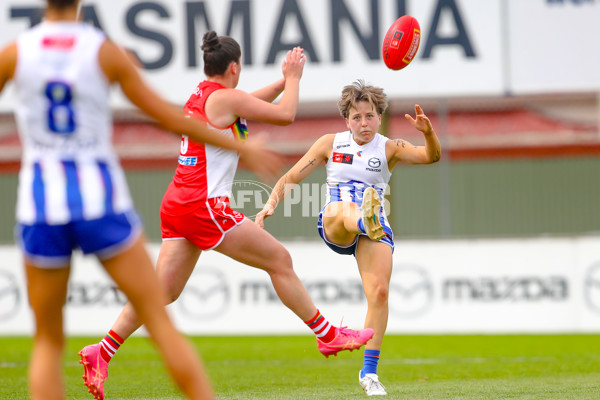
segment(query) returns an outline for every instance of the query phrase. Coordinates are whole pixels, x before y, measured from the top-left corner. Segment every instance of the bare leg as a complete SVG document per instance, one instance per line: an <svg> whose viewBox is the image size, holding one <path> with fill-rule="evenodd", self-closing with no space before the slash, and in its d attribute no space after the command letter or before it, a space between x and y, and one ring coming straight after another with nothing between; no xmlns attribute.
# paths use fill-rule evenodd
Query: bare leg
<svg viewBox="0 0 600 400"><path fill-rule="evenodd" d="M305 288L294 271L291 258L288 251L273 236L247 219L239 226L227 233L224 240L215 250L247 265L264 270L269 274L274 288L282 302L300 318L305 322L316 314L317 309Z"/></svg>
<svg viewBox="0 0 600 400"><path fill-rule="evenodd" d="M356 235L360 233L357 223L361 216L360 208L355 203L349 202L340 202L330 202L323 213L323 224L326 237L331 242L343 246L349 245L354 242Z"/></svg>
<svg viewBox="0 0 600 400"><path fill-rule="evenodd" d="M156 270L161 285L166 292L167 298L167 304L169 304L177 299L183 290L197 262L201 252L195 245L184 239L179 240L167 240L162 243L158 258ZM129 301L123 309L111 329L125 340L132 334L142 325L131 303Z"/></svg>
<svg viewBox="0 0 600 400"><path fill-rule="evenodd" d="M51 269L38 268L26 262L26 269L29 301L34 314L36 324L32 355L29 370L29 382L32 399L45 399L52 400L65 398L62 370L62 356L64 345L63 320L63 307L65 302L70 269L68 265L61 268Z"/></svg>
<svg viewBox="0 0 600 400"><path fill-rule="evenodd" d="M365 236L360 236L357 246L356 258L368 304L368 308L365 323L365 328L371 328L375 331L373 337L365 347L369 349L380 350L387 324L388 316L388 306L389 284L391 278L392 264L392 250L387 244L372 240ZM323 214L323 223L325 234L328 240L341 246L351 245L359 232L357 223L361 216L360 208L354 203L348 202L333 202L328 205Z"/></svg>
<svg viewBox="0 0 600 400"><path fill-rule="evenodd" d="M362 235L359 240L356 257L368 305L365 326L373 329L374 333L373 338L365 345L365 349L380 350L387 325L389 311L388 308L389 286L392 270L392 248L385 243L373 241Z"/></svg>
<svg viewBox="0 0 600 400"><path fill-rule="evenodd" d="M126 294L140 319L145 325L159 349L169 371L174 380L189 399L209 399L213 397L212 389L207 376L193 348L175 328L168 316L164 306L166 302L166 297L155 272L148 254L144 246L144 239L142 234L137 242L129 249L115 257L102 261L103 265L122 291Z"/></svg>

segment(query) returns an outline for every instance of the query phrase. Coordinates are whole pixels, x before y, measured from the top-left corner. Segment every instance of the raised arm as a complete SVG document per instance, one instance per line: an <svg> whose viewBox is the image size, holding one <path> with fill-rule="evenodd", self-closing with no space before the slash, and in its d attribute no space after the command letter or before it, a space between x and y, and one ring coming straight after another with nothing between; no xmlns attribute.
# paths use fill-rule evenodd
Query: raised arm
<svg viewBox="0 0 600 400"><path fill-rule="evenodd" d="M240 143L215 133L208 129L205 125L185 116L182 111L163 99L143 81L142 77L131 60L121 48L108 39L101 47L99 57L101 66L110 82L119 84L127 98L136 106L153 119L162 127L170 131L187 135L198 141L233 150L239 151L243 147Z"/></svg>
<svg viewBox="0 0 600 400"><path fill-rule="evenodd" d="M223 126L239 117L277 125L289 125L294 121L299 103L299 84L302 74L305 61L301 48L297 47L287 53L283 68L284 72L284 79L251 94L241 90L233 89L226 89L217 91L210 96L210 104L206 105L216 110L228 110L229 115L221 118L219 123ZM271 103L281 92L278 84L282 84L283 95L277 103ZM211 117L211 122L215 122Z"/></svg>
<svg viewBox="0 0 600 400"><path fill-rule="evenodd" d="M327 161L333 145L335 134L329 134L323 136L316 141L302 158L281 177L275 185L262 211L258 213L254 222L264 229L264 219L272 215L275 209L291 191L297 185L321 164Z"/></svg>
<svg viewBox="0 0 600 400"><path fill-rule="evenodd" d="M282 68L283 78L263 88L257 90L251 93L251 95L266 102L271 103L284 91L286 79L285 78L288 71L288 56L282 61ZM304 59L303 54L303 49L298 47L293 51L299 52L302 60ZM290 52L287 54L291 55L293 53Z"/></svg>
<svg viewBox="0 0 600 400"><path fill-rule="evenodd" d="M156 120L161 127L173 133L186 135L198 142L202 142L238 152L246 165L263 179L267 180L277 176L283 164L280 157L265 149L261 142L255 141L243 144L240 142L217 133L195 119L186 117L183 111L166 101L146 85L136 67L124 51L111 41L107 39L100 49L99 59L101 67L110 82L119 84L130 101L150 117Z"/></svg>
<svg viewBox="0 0 600 400"><path fill-rule="evenodd" d="M405 113L405 117L415 128L423 133L425 140L425 146L416 146L402 139L389 140L386 145L386 153L390 170L400 161L412 164L428 164L438 162L441 156L441 148L439 140L435 132L429 119L425 114L419 105L415 105L416 119Z"/></svg>
<svg viewBox="0 0 600 400"><path fill-rule="evenodd" d="M277 81L263 88L257 90L251 93L251 95L261 100L266 102L271 103L284 91L285 85L285 78L282 78Z"/></svg>

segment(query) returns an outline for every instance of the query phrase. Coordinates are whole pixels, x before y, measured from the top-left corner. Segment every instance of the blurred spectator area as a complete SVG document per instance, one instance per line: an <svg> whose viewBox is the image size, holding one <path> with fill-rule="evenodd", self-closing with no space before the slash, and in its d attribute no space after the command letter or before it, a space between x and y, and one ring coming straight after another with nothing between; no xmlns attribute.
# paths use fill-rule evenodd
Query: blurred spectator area
<svg viewBox="0 0 600 400"><path fill-rule="evenodd" d="M584 94L480 98L391 100L382 131L392 138L403 138L416 145L423 144L423 137L405 119L404 114L409 113L414 116L414 103L420 104L433 123L441 140L446 160L454 160L523 157L550 157L600 154L600 114L599 95L595 93ZM175 135L165 135L162 129L150 123L135 111L115 111L114 122L114 142L125 168L175 168L180 139ZM317 138L324 134L342 131L347 129L335 102L301 104L295 123L288 126L276 126L249 121L251 135L266 137L270 147L286 155L291 163L297 160ZM18 169L21 149L13 116L9 114L0 115L0 170L7 172Z"/></svg>

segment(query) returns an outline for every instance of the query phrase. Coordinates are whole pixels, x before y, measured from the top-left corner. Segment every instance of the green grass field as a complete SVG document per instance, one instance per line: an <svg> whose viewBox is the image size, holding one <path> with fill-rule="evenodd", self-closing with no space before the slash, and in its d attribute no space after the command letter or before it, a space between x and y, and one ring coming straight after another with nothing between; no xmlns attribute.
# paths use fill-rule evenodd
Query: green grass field
<svg viewBox="0 0 600 400"><path fill-rule="evenodd" d="M494 399L571 399L575 400L600 399L600 335L489 335L453 336L386 336L378 373L389 392L389 399ZM195 337L191 339L203 358L219 399L359 399L366 398L357 381L357 375L362 363L362 351L348 352L326 359L317 352L314 338L308 336L293 337ZM180 399L180 395L171 383L151 342L147 338L135 337L128 340L111 363L110 376L104 388L108 399ZM0 399L27 399L27 367L31 343L31 338L0 337ZM92 399L82 384L82 368L78 363L77 351L99 338L69 338L64 363L68 399Z"/></svg>

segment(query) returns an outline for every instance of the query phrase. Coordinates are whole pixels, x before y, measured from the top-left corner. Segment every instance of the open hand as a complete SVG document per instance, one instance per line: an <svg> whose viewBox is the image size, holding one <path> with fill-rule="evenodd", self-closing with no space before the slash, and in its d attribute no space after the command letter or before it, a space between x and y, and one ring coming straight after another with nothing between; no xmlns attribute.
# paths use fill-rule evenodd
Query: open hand
<svg viewBox="0 0 600 400"><path fill-rule="evenodd" d="M270 204L266 203L262 210L256 215L255 219L255 223L260 227L264 229L264 219L268 217L273 215L274 211L274 207Z"/></svg>
<svg viewBox="0 0 600 400"><path fill-rule="evenodd" d="M425 114L421 107L416 103L415 108L416 118L413 118L410 114L405 114L405 118L410 121L415 128L425 134L429 134L433 133L433 128L431 123L429 119Z"/></svg>
<svg viewBox="0 0 600 400"><path fill-rule="evenodd" d="M303 52L303 48L297 46L292 50L288 51L284 60L282 64L282 71L285 78L292 77L299 79L301 78L306 58Z"/></svg>

